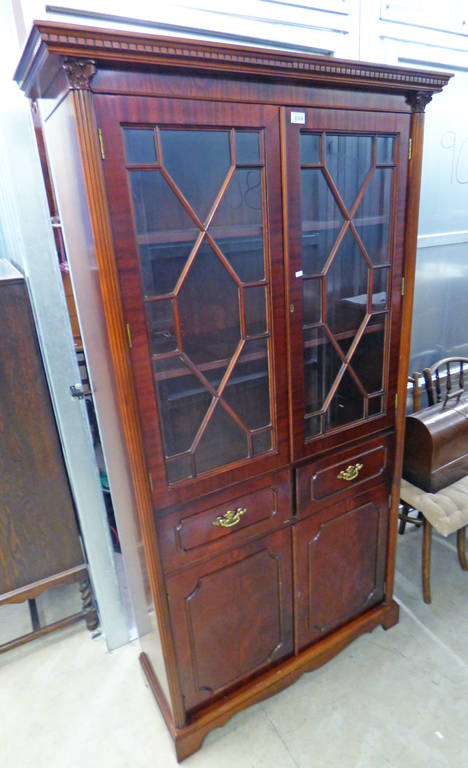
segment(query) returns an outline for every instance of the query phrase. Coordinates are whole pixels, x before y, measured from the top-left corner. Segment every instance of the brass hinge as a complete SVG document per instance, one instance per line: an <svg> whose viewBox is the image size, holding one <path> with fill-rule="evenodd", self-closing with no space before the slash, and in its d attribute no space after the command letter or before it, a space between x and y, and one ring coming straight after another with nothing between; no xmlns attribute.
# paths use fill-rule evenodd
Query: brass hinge
<svg viewBox="0 0 468 768"><path fill-rule="evenodd" d="M397 410L398 406L398 394L399 393L395 394L395 410Z"/></svg>
<svg viewBox="0 0 468 768"><path fill-rule="evenodd" d="M126 323L126 327L128 343L130 350L132 347L132 340L130 327L128 323Z"/></svg>
<svg viewBox="0 0 468 768"><path fill-rule="evenodd" d="M149 482L151 490L152 493L154 489L152 477L151 473L148 473Z"/></svg>
<svg viewBox="0 0 468 768"><path fill-rule="evenodd" d="M389 494L388 499L388 508L391 509L392 505L392 494Z"/></svg>
<svg viewBox="0 0 468 768"><path fill-rule="evenodd" d="M405 294L405 278L403 275L401 285L401 295L404 296Z"/></svg>
<svg viewBox="0 0 468 768"><path fill-rule="evenodd" d="M98 135L99 143L100 147L101 157L104 161L105 157L104 146L102 132L100 128L98 130Z"/></svg>
<svg viewBox="0 0 468 768"><path fill-rule="evenodd" d="M411 160L412 156L412 137L411 139L410 137L409 142L408 159Z"/></svg>

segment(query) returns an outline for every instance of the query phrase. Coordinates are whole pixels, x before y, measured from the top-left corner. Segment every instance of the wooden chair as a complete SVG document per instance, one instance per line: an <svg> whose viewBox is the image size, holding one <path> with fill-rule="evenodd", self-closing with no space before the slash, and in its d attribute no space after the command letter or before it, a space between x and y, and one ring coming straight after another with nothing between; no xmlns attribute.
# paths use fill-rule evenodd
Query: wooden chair
<svg viewBox="0 0 468 768"><path fill-rule="evenodd" d="M403 479L400 492L401 506L399 533L404 534L406 522L423 527L422 559L422 575L423 597L425 603L431 603L430 567L431 557L432 528L445 537L457 531L457 549L459 561L463 570L468 570L468 565L465 546L466 530L468 523L468 475L435 493L428 493ZM468 372L468 358L443 358L429 368L424 369L423 373L428 405L432 405L442 400L448 395L455 394L453 387L457 385L457 392L464 389L464 370L466 364ZM412 385L414 411L421 408L421 374L415 372L409 379ZM415 511L418 516L412 517L410 511Z"/></svg>

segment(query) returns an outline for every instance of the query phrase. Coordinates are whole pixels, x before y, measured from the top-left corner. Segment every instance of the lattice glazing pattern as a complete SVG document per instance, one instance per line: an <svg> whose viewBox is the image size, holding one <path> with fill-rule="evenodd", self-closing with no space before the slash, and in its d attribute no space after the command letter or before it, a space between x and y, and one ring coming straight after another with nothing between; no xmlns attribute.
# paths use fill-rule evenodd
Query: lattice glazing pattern
<svg viewBox="0 0 468 768"><path fill-rule="evenodd" d="M302 132L301 140L302 277L305 411L305 440L335 428L383 413L385 392L384 353L388 329L391 234L390 230L395 144L394 136Z"/></svg>
<svg viewBox="0 0 468 768"><path fill-rule="evenodd" d="M269 319L270 288L265 233L266 203L262 131L194 129L168 129L148 126L123 128L144 298L155 385L158 400L168 479L171 483L267 452L276 446L270 398L271 337Z"/></svg>

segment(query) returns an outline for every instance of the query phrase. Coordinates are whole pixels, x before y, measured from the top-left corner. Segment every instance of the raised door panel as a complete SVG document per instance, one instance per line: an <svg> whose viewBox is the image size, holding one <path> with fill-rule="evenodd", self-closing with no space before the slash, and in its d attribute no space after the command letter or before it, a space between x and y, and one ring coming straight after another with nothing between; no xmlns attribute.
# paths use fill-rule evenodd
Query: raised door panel
<svg viewBox="0 0 468 768"><path fill-rule="evenodd" d="M286 384L284 350L284 305L278 108L187 101L99 96L95 101L106 148L105 171L124 314L131 336L131 360L149 471L153 479L155 504L159 507L179 503L286 463L288 454Z"/></svg>
<svg viewBox="0 0 468 768"><path fill-rule="evenodd" d="M398 364L409 119L404 115L310 109L302 113L303 125L291 123L291 111L284 109L283 116L285 126L287 153L285 182L288 192L288 283L289 325L294 454L296 458L312 455L323 447L330 447L392 425L394 421Z"/></svg>
<svg viewBox="0 0 468 768"><path fill-rule="evenodd" d="M384 594L388 517L388 491L384 486L357 497L346 500L297 524L293 531L296 593L295 598L297 648L301 649L348 622L374 605L382 601Z"/></svg>
<svg viewBox="0 0 468 768"><path fill-rule="evenodd" d="M290 529L275 533L218 557L211 562L186 570L167 579L172 626L180 678L186 709L190 710L248 679L251 675L292 653L293 643L291 554Z"/></svg>

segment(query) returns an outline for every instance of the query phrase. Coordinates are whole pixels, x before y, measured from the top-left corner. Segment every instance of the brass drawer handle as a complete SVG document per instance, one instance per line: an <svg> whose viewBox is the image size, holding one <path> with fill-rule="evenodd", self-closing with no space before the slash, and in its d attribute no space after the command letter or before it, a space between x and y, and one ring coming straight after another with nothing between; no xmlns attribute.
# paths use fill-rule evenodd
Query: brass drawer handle
<svg viewBox="0 0 468 768"><path fill-rule="evenodd" d="M355 479L359 474L360 470L363 468L363 464L359 463L354 464L356 465L350 465L344 470L343 470L337 475L338 479L342 479L348 481Z"/></svg>
<svg viewBox="0 0 468 768"><path fill-rule="evenodd" d="M228 528L237 525L240 521L241 517L247 512L247 508L242 507L238 507L235 511L229 509L223 516L219 516L213 521L212 525L220 527Z"/></svg>

